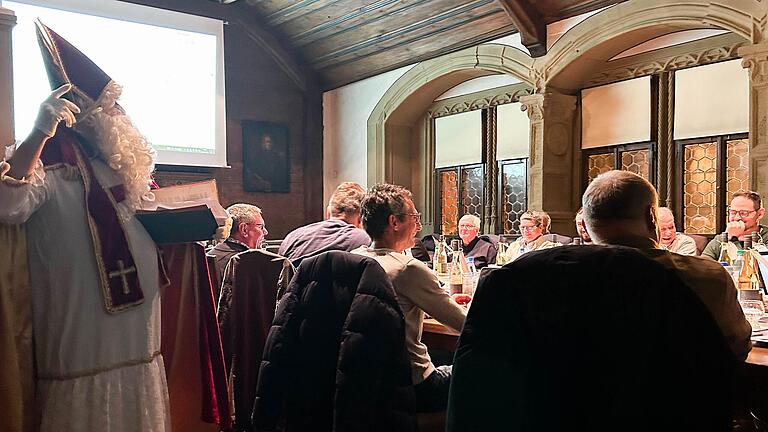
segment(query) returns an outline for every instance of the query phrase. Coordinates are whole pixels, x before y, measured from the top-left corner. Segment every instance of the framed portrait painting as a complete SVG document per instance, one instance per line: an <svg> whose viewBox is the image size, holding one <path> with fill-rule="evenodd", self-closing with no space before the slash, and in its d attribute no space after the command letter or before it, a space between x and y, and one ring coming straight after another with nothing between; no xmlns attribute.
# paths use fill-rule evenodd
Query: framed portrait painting
<svg viewBox="0 0 768 432"><path fill-rule="evenodd" d="M290 164L288 148L288 129L286 125L276 123L242 120L243 167L243 186L245 191L254 192L289 192L290 184Z"/></svg>

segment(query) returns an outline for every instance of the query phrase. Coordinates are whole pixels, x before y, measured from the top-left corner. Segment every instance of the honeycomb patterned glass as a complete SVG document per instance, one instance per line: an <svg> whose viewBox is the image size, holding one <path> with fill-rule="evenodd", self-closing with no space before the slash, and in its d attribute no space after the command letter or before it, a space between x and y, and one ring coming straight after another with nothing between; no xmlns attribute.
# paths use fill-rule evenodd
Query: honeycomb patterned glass
<svg viewBox="0 0 768 432"><path fill-rule="evenodd" d="M527 210L526 179L526 164L524 160L519 162L507 163L501 166L503 201L502 217L504 234L519 234L519 217Z"/></svg>
<svg viewBox="0 0 768 432"><path fill-rule="evenodd" d="M484 191L484 178L482 165L475 167L467 167L462 170L461 187L461 208L462 212L461 217L465 214L472 214L482 218Z"/></svg>
<svg viewBox="0 0 768 432"><path fill-rule="evenodd" d="M458 170L453 170L449 171L443 171L439 173L440 179L440 195L441 233L445 235L457 235L458 207Z"/></svg>
<svg viewBox="0 0 768 432"><path fill-rule="evenodd" d="M635 173L650 181L650 171L651 167L650 160L650 152L647 148L638 150L624 151L620 153L621 161L621 169Z"/></svg>
<svg viewBox="0 0 768 432"><path fill-rule="evenodd" d="M714 234L716 230L717 142L686 145L684 149L683 170L683 195L684 229L686 233L699 234Z"/></svg>
<svg viewBox="0 0 768 432"><path fill-rule="evenodd" d="M749 139L737 139L726 141L726 205L730 202L734 193L740 191L746 191L750 189L749 168Z"/></svg>
<svg viewBox="0 0 768 432"><path fill-rule="evenodd" d="M588 156L588 172L587 170L588 183L595 179L599 175L609 171L615 169L614 153L607 153Z"/></svg>

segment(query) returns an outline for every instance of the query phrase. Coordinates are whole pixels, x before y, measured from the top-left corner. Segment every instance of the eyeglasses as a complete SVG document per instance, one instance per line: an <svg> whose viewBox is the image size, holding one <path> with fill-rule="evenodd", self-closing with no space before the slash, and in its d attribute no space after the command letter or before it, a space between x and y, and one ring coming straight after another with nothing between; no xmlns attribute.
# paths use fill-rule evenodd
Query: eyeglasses
<svg viewBox="0 0 768 432"><path fill-rule="evenodd" d="M416 221L417 223L421 223L421 213L417 212L415 213L401 213L397 215L402 216L408 216L413 217Z"/></svg>
<svg viewBox="0 0 768 432"><path fill-rule="evenodd" d="M730 210L730 208L727 212L729 216L735 216L738 214L741 218L745 218L749 216L751 214L756 212L756 210Z"/></svg>
<svg viewBox="0 0 768 432"><path fill-rule="evenodd" d="M266 225L263 223L255 223L250 225L257 227L263 230L267 229L266 228Z"/></svg>
<svg viewBox="0 0 768 432"><path fill-rule="evenodd" d="M459 224L461 225L457 226L461 229L472 229L479 228L474 225Z"/></svg>

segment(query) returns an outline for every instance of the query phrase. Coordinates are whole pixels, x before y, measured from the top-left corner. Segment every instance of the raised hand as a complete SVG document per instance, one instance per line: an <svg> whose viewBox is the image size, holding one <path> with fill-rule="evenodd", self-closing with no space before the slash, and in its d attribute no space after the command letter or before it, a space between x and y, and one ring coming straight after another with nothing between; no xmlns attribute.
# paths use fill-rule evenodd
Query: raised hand
<svg viewBox="0 0 768 432"><path fill-rule="evenodd" d="M60 97L72 89L72 84L65 84L55 90L41 103L38 115L34 126L49 137L53 137L60 122L64 121L67 127L72 127L76 121L75 114L80 113L80 108L72 102Z"/></svg>
<svg viewBox="0 0 768 432"><path fill-rule="evenodd" d="M736 237L740 237L744 234L745 228L745 223L740 220L738 221L731 221L727 223L726 230L729 239Z"/></svg>

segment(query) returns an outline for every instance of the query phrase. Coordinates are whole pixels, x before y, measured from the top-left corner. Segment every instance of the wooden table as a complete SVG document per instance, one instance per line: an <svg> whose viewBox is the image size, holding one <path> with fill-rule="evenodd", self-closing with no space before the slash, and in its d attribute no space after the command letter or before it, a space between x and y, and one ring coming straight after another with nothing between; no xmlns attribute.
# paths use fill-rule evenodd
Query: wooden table
<svg viewBox="0 0 768 432"><path fill-rule="evenodd" d="M436 320L432 319L425 319L423 326L422 340L429 348L443 351L454 352L457 344L459 333L447 328Z"/></svg>

